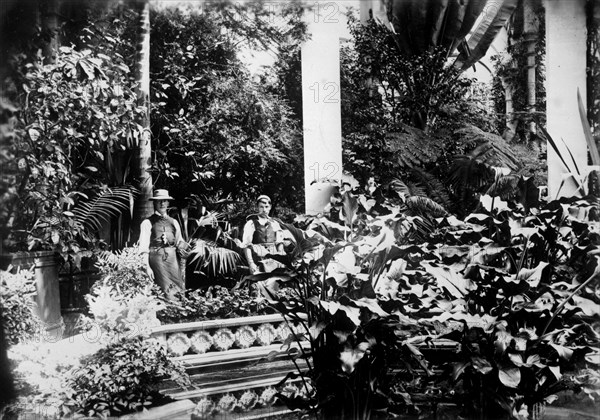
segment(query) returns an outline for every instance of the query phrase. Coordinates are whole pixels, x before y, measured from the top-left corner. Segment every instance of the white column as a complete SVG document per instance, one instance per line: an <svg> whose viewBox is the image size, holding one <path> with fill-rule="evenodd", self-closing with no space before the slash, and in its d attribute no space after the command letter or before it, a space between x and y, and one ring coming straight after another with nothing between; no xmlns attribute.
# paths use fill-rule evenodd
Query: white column
<svg viewBox="0 0 600 420"><path fill-rule="evenodd" d="M319 1L312 3L313 8L305 12L305 17L311 37L303 46L301 51L302 71L304 160L305 190L305 213L315 214L321 211L328 202L333 189L331 183L322 183L323 180L340 180L342 175L341 107L339 58L340 26L346 25L337 2L330 1Z"/></svg>
<svg viewBox="0 0 600 420"><path fill-rule="evenodd" d="M586 90L586 25L585 0L570 0L566 1L544 0L546 14L546 76L547 128L550 135L561 148L561 155L565 156L565 160L570 164L570 158L561 138L567 145L581 171L587 164L587 145L583 132L577 104L577 89L579 89L585 106ZM552 147L548 146L548 179L549 199L555 198L561 183L561 174L568 171L561 162Z"/></svg>

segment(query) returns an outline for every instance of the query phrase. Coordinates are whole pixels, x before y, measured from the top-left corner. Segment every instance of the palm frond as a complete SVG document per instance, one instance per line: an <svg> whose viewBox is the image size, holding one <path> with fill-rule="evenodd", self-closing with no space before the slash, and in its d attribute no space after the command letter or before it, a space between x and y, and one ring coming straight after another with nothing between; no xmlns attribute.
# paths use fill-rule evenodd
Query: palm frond
<svg viewBox="0 0 600 420"><path fill-rule="evenodd" d="M237 270L237 266L241 261L241 257L239 253L230 249L218 246L210 241L200 240L196 240L193 247L190 251L188 259L188 265L194 264L194 269L208 275L220 275L234 272Z"/></svg>
<svg viewBox="0 0 600 420"><path fill-rule="evenodd" d="M91 231L99 231L102 227L102 223L108 221L113 217L118 216L120 213L130 211L133 202L138 191L132 186L121 186L104 190L97 196L87 201L79 201L72 210L76 220L80 223L87 229Z"/></svg>

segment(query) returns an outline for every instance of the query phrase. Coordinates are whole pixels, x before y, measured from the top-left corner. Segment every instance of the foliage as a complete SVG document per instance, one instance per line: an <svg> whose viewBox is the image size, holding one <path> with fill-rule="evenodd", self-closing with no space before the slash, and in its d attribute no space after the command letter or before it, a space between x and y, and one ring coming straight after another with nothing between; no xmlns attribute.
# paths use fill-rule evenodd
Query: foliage
<svg viewBox="0 0 600 420"><path fill-rule="evenodd" d="M346 241L345 226L313 218L305 231L290 225L286 226L295 238L295 246L288 258L280 258L286 265L286 269L274 272L270 275L256 275L256 280L271 278L292 288L296 292L274 298L274 307L279 310L296 333L285 341L282 351L292 358L299 370L288 375L289 379L300 377L307 396L279 396L292 408L299 408L317 413L324 418L367 418L373 413L394 413L407 402L397 376L392 373L396 367L411 370L424 364L421 355L407 338L418 334L419 329L384 311L376 300L375 286L383 268L390 260L385 248L396 239L395 231L376 217L365 225L346 211L344 224L357 226L351 241ZM299 368L301 359L306 365L306 369ZM397 214L385 218L391 222Z"/></svg>
<svg viewBox="0 0 600 420"><path fill-rule="evenodd" d="M352 39L341 51L342 116L345 166L363 182L373 175L384 186L391 185L396 179L419 188L430 198L450 211L463 216L476 207L478 190L469 185L470 179L456 175L457 163L466 163L462 156L473 157L483 172L490 166L506 166L515 169L521 166L512 147L499 136L493 133L494 128L486 118L485 106L466 93L473 88L472 82L461 75L461 70L453 66L447 66L443 49L434 49L421 55L408 56L401 54L394 33L372 20L365 26L349 16ZM492 178L487 177L488 186Z"/></svg>
<svg viewBox="0 0 600 420"><path fill-rule="evenodd" d="M0 272L0 310L2 314L2 326L6 339L7 345L14 345L18 343L29 341L36 334L40 332L40 321L34 312L35 305L34 296L36 292L35 283L35 278L33 270L20 270L15 274L2 270Z"/></svg>
<svg viewBox="0 0 600 420"><path fill-rule="evenodd" d="M137 248L133 247L114 253L106 251L98 255L98 260L96 264L100 271L101 279L95 283L86 298L92 318L82 317L80 323L84 330L89 330L101 338L103 342L110 342L121 337L132 337L138 335L147 336L153 326L161 325L156 316L158 311L165 308L166 300L158 286L148 277L142 255Z"/></svg>
<svg viewBox="0 0 600 420"><path fill-rule="evenodd" d="M13 119L14 128L9 146L6 151L12 158L13 163L8 167L7 174L13 181L13 185L3 197L8 210L4 216L15 221L7 225L12 231L7 244L13 247L25 246L29 250L58 248L61 252L76 251L81 247L93 246L98 240L97 226L105 219L128 210L133 197L127 188L111 190L106 183L110 157L114 150L130 146L137 136L135 97L127 82L128 68L123 62L103 54L95 54L88 50L78 50L68 47L61 47L54 64L43 64L40 59L32 63L17 60L16 68L23 72L23 92L19 99L20 109L15 112Z"/></svg>
<svg viewBox="0 0 600 420"><path fill-rule="evenodd" d="M120 415L130 412L139 411L143 408L150 406L165 398L158 393L158 387L161 380L166 379L177 380L181 385L189 382L183 368L173 362L168 358L166 350L158 341L139 337L120 340L83 359L80 367L76 368L68 380L70 391L70 399L65 404L74 413L90 416L99 416Z"/></svg>
<svg viewBox="0 0 600 420"><path fill-rule="evenodd" d="M457 404L468 418L490 417L516 418L555 400L558 392L584 390L592 397L596 395L595 378L583 373L597 368L600 340L594 326L600 316L597 293L600 268L598 256L600 241L596 223L580 216L593 216L594 197L526 207L514 201L482 201L478 210L461 220L449 214L434 219L425 240L414 232L423 229L425 217L409 217L405 211L382 201L391 211L386 215L363 217L364 207L352 218L334 222L317 218L302 220L303 229L287 225L295 240L295 250L281 259L287 269L255 277L290 286L297 291L287 296L273 296L274 304L296 332L281 349L294 360L298 369L287 377L303 379L308 396L285 399L289 407L313 411L325 418L334 414L342 418L365 418L376 415L414 413L424 409L413 398L420 394L435 395L442 402ZM455 342L441 357L428 359L425 346ZM397 194L408 195L409 187L397 184Z"/></svg>
<svg viewBox="0 0 600 420"><path fill-rule="evenodd" d="M67 391L65 380L72 368L78 365L80 355L86 346L76 346L70 345L69 351L54 342L50 342L42 339L14 345L8 350L8 355L15 377L15 384L18 391L18 398L4 413L6 418L12 418L9 413L14 412L15 416L32 415L32 410L37 415L42 415L46 418L60 418L62 411L61 407ZM87 346L95 346L88 343Z"/></svg>
<svg viewBox="0 0 600 420"><path fill-rule="evenodd" d="M272 312L267 303L264 299L253 296L248 288L233 289L231 290L221 286L211 286L206 290L199 290L189 291L177 302L169 305L157 313L157 317L163 324L187 322L201 321L213 319L221 319L262 315Z"/></svg>
<svg viewBox="0 0 600 420"><path fill-rule="evenodd" d="M95 287L109 286L119 295L123 298L128 298L137 295L141 290L151 288L158 294L160 290L148 276L145 267L144 257L138 247L128 247L114 252L108 251L98 253L98 260L95 264L99 270L103 281L93 286L92 293Z"/></svg>
<svg viewBox="0 0 600 420"><path fill-rule="evenodd" d="M50 33L38 27L17 41L21 48L10 49L4 75L3 121L9 129L3 150L2 203L1 223L6 247L14 249L53 249L74 254L82 247L103 245L97 226L117 216L126 222L134 192L129 172L131 149L140 133L137 123L139 115L130 67L136 48L131 41L134 13L119 6L91 3L75 10L68 4L62 5L59 21L65 19ZM50 56L40 56L40 44L47 44L53 38L65 43ZM31 4L22 10L36 9ZM54 50L44 47L46 54Z"/></svg>
<svg viewBox="0 0 600 420"><path fill-rule="evenodd" d="M275 49L281 43L299 43L302 32L298 14L290 10L290 22L285 22L283 28L276 28L268 8L258 2L250 2L244 7L238 5L210 5L204 8L191 8L185 11L174 8L156 9L152 14L154 40L151 56L152 80L151 84L152 112L151 116L155 155L153 170L156 183L168 186L175 196L203 193L236 199L252 197L264 192L277 200L284 200L289 207L295 208L299 205L296 192L300 191L299 178L288 176L299 171L301 144L300 131L289 107L263 76L252 76L238 57L246 43ZM288 18L287 6L282 12ZM231 15L237 15L239 19L230 19Z"/></svg>
<svg viewBox="0 0 600 420"><path fill-rule="evenodd" d="M401 122L426 131L435 128L442 109L459 103L471 82L460 74L460 70L452 66L446 66L446 52L444 48L433 48L426 52L409 57L402 53L393 33L384 26L371 19L364 26L350 14L349 25L353 39L359 66L363 67L370 78L372 93L381 95L382 108L388 112L387 119L393 126Z"/></svg>

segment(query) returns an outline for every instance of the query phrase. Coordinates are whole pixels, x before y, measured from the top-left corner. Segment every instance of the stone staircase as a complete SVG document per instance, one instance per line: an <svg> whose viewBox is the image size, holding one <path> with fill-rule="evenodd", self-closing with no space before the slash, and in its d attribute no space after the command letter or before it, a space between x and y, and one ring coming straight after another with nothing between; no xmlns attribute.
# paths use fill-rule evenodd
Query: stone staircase
<svg viewBox="0 0 600 420"><path fill-rule="evenodd" d="M281 384L287 374L296 368L286 355L279 354L284 341L294 330L299 331L299 326L289 325L279 314L251 317L165 325L154 327L152 335L165 343L173 359L182 363L190 376L192 387L182 388L172 381L164 382L161 392L177 400L189 399L196 404L194 418L230 418L234 414L236 419L266 418L283 415L290 412L285 406L279 403L275 397L275 393L282 392L287 395L303 391L293 380ZM305 363L298 359L300 369L305 367ZM301 343L304 347L308 347L308 343Z"/></svg>
<svg viewBox="0 0 600 420"><path fill-rule="evenodd" d="M304 390L298 380L282 382L290 372L295 372L297 368L287 355L281 351L285 341L292 333L301 331L301 326L288 324L280 314L156 326L152 335L165 343L173 359L182 363L190 376L192 385L186 389L171 381L164 382L161 392L177 400L191 400L196 407L192 418L221 419L234 417L238 419L258 419L283 416L290 411L275 398L275 393L280 392L286 395L302 394ZM428 361L448 361L456 349L456 343L445 340L415 342ZM307 365L300 359L295 359L299 369L304 369ZM309 349L308 342L303 342L301 347Z"/></svg>

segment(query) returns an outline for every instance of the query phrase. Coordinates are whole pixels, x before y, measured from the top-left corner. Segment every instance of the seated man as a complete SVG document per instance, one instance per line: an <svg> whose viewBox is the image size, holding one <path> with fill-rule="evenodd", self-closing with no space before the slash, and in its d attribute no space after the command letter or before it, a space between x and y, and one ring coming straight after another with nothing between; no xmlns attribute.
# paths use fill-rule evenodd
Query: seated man
<svg viewBox="0 0 600 420"><path fill-rule="evenodd" d="M269 272L281 265L272 259L264 258L268 254L284 254L283 235L283 230L277 221L268 216L271 209L271 201L269 197L265 195L261 195L257 199L256 203L257 207L257 213L249 216L243 230L243 240L240 246L243 248L245 256L247 260L251 274L255 274L259 272Z"/></svg>

